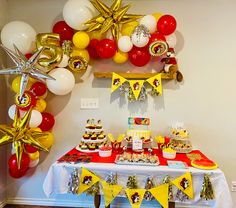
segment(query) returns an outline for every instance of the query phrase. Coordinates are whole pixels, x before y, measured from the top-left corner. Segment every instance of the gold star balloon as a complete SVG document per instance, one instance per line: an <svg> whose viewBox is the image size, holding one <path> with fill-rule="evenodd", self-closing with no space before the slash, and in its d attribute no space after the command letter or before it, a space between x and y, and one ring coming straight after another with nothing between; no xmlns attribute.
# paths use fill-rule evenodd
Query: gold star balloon
<svg viewBox="0 0 236 208"><path fill-rule="evenodd" d="M16 66L12 68L2 69L0 70L0 74L18 75L18 74L22 75L20 85L20 90L19 97L21 98L25 91L30 76L31 77L41 81L44 81L44 79L48 79L55 80L55 79L43 71L36 67L37 63L37 62L44 48L39 49L36 53L35 53L27 60L26 58L14 44L15 51L16 52L14 52L7 48L3 45L0 45L16 65Z"/></svg>
<svg viewBox="0 0 236 208"><path fill-rule="evenodd" d="M47 137L47 133L42 133L29 128L29 124L32 110L32 108L28 111L26 113L23 117L23 118L20 117L20 113L17 107L16 110L14 120L12 126L2 125L0 125L0 131L5 135L0 138L0 145L8 144L9 143L13 143L16 155L18 168L20 168L21 161L23 150L24 152L24 144L28 144L39 149L39 150L48 151L48 149L42 145L39 141L39 138L45 138Z"/></svg>
<svg viewBox="0 0 236 208"><path fill-rule="evenodd" d="M85 23L88 27L87 31L90 32L97 30L100 30L101 33L105 33L109 30L111 30L113 36L116 41L118 40L119 36L119 25L122 24L134 21L142 17L144 15L126 14L128 10L130 7L130 5L125 5L127 6L122 7L122 0L115 0L111 7L110 8L102 2L99 0L92 0L90 1L100 14Z"/></svg>

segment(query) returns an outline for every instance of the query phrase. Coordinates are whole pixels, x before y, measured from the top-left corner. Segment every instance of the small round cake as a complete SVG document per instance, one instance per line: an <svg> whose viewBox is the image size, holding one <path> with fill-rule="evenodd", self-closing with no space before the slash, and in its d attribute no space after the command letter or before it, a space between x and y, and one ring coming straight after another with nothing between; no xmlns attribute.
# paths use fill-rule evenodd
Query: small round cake
<svg viewBox="0 0 236 208"><path fill-rule="evenodd" d="M87 144L84 144L84 143L79 147L83 150L87 150L88 148Z"/></svg>
<svg viewBox="0 0 236 208"><path fill-rule="evenodd" d="M90 139L90 135L86 133L84 135L83 133L83 138L86 140Z"/></svg>
<svg viewBox="0 0 236 208"><path fill-rule="evenodd" d="M92 140L97 140L97 135L95 134L91 134L93 135L89 138Z"/></svg>
<svg viewBox="0 0 236 208"><path fill-rule="evenodd" d="M167 148L166 148L162 150L163 156L164 158L169 159L174 159L176 156L176 150L175 150L170 147L169 147Z"/></svg>
<svg viewBox="0 0 236 208"><path fill-rule="evenodd" d="M99 150L99 156L102 157L110 157L112 153L112 148L108 146L104 146L106 147L100 147Z"/></svg>
<svg viewBox="0 0 236 208"><path fill-rule="evenodd" d="M96 149L96 145L93 143L89 144L89 148L88 146L89 150L95 150Z"/></svg>

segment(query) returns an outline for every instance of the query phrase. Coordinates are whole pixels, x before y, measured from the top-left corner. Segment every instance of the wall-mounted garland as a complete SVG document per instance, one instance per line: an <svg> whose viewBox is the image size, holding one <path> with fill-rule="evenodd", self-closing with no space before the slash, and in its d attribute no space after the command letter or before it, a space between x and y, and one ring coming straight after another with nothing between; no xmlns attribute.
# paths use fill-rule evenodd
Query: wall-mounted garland
<svg viewBox="0 0 236 208"><path fill-rule="evenodd" d="M51 33L38 33L27 23L20 21L14 21L10 22L3 27L1 34L2 47L15 65L11 68L0 70L0 74L19 75L13 79L12 86L12 90L16 93L15 102L9 109L8 113L13 122L12 126L0 125L0 131L4 134L0 139L0 146L11 142L13 145L13 150L9 160L9 169L12 177L19 178L25 175L29 167L35 167L39 161L39 150L43 150L47 151L53 144L53 135L50 131L54 125L54 117L50 113L46 112L46 101L47 89L52 93L60 96L65 95L71 92L75 84L75 79L72 72L83 72L87 69L90 59L112 59L117 64L123 64L129 60L131 64L138 67L142 67L152 61L162 66L161 77L175 78L178 82L182 80L182 75L178 70L174 49L176 42L175 32L177 23L173 16L156 13L152 15L145 15L127 14L131 5L122 5L122 0L114 0L111 6L105 5L101 0L68 0L63 9L63 14L64 20L58 22L53 25ZM141 100L143 86L136 91L136 84L132 83L129 91L130 101L134 98ZM147 82L151 84L155 92L161 94L160 85L158 89L151 78ZM137 80L136 83L143 84L144 80ZM159 75L157 80L161 81ZM126 93L126 88L122 90Z"/></svg>

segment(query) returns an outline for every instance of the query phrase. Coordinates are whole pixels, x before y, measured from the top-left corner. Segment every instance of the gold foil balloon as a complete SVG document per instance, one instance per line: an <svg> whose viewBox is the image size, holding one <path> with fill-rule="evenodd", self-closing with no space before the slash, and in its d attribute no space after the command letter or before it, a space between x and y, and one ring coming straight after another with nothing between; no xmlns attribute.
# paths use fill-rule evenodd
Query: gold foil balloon
<svg viewBox="0 0 236 208"><path fill-rule="evenodd" d="M26 113L23 118L20 117L20 113L18 108L17 107L15 114L14 120L12 126L2 125L0 125L0 131L5 135L0 138L0 145L8 144L9 143L13 143L16 155L17 160L18 168L20 168L21 161L23 150L24 152L24 144L28 144L39 149L39 150L48 151L48 149L39 142L39 138L47 138L47 134L46 133L42 133L29 128L29 124L31 116L32 109L26 112Z"/></svg>
<svg viewBox="0 0 236 208"><path fill-rule="evenodd" d="M60 38L59 34L53 33L41 33L36 36L36 46L38 50L42 48L44 48L44 50L42 52L43 57L42 57L38 60L38 64L43 67L44 67L46 71L49 71L54 68L61 62L63 53L62 49L60 46Z"/></svg>
<svg viewBox="0 0 236 208"><path fill-rule="evenodd" d="M134 21L142 17L142 15L126 14L128 10L130 7L130 5L125 5L127 6L122 7L122 0L115 0L111 6L112 7L109 7L99 0L92 0L90 1L100 14L85 23L88 27L87 31L90 32L97 30L101 32L101 34L105 33L109 30L111 30L112 35L115 40L118 41L119 37L119 26L122 24Z"/></svg>
<svg viewBox="0 0 236 208"><path fill-rule="evenodd" d="M69 63L68 64L70 69L74 72L78 73L86 71L88 66L88 63L86 59L80 56L73 56L75 57L71 57L69 60Z"/></svg>

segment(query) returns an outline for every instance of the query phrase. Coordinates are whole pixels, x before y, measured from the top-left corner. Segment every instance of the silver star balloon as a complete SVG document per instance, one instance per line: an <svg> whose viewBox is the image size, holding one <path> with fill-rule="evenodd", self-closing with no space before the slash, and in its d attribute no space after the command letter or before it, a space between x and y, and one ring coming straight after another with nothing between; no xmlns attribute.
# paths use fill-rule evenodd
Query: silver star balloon
<svg viewBox="0 0 236 208"><path fill-rule="evenodd" d="M16 46L14 45L15 52L7 48L3 45L2 44L0 45L16 65L15 67L3 69L0 70L0 74L7 75L22 75L21 77L20 88L19 97L21 98L24 93L26 89L27 84L29 80L29 77L31 77L44 82L44 79L48 79L55 80L54 78L49 75L45 72L38 68L37 67L37 62L44 48L39 49L36 53L35 53L27 60L26 58Z"/></svg>

